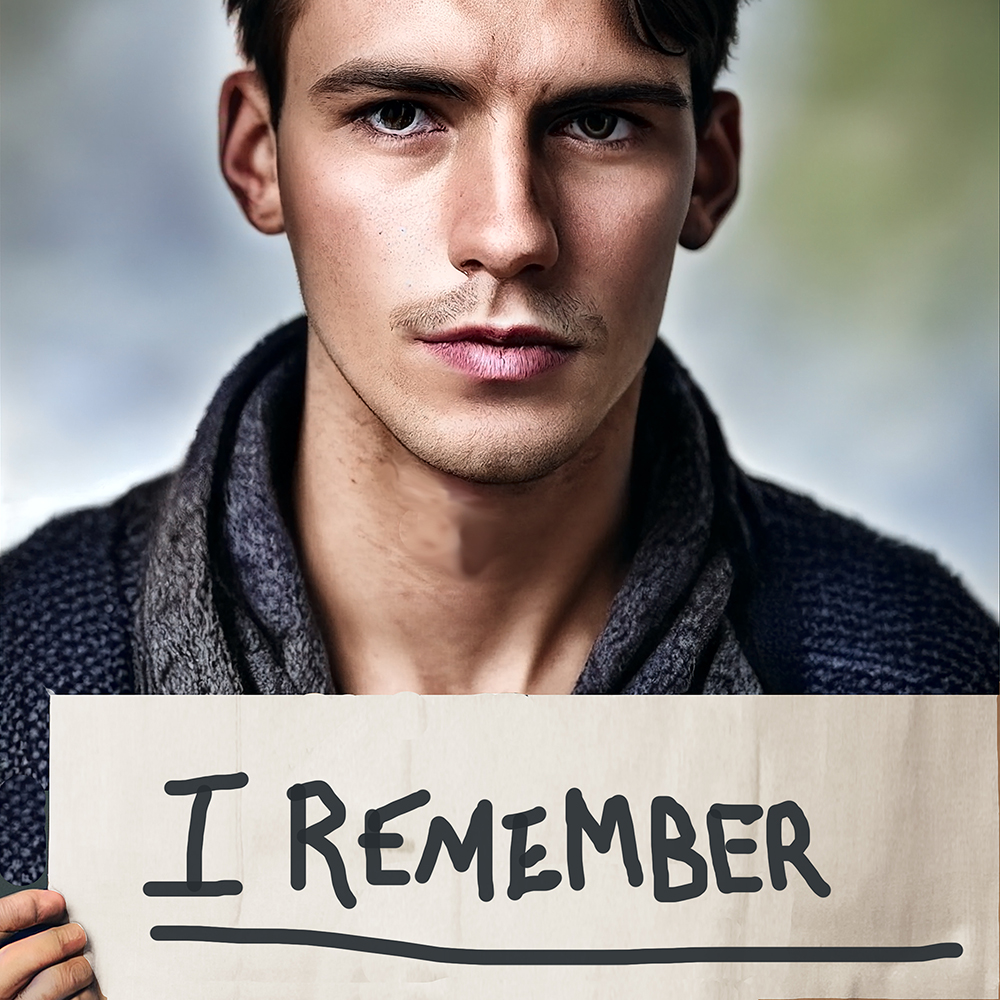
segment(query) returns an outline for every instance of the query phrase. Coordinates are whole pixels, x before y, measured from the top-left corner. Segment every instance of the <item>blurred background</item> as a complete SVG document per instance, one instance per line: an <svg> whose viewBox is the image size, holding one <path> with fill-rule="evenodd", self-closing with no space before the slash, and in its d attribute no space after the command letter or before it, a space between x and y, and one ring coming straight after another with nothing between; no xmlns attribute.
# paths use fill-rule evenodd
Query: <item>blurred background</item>
<svg viewBox="0 0 1000 1000"><path fill-rule="evenodd" d="M997 0L755 0L743 9L741 39L723 84L741 93L745 110L745 184L735 213L706 251L678 258L662 331L702 384L720 415L735 454L750 471L801 490L890 534L933 549L996 614L998 603L998 10ZM220 377L261 334L301 310L287 244L253 233L232 202L215 165L215 100L222 76L239 63L218 0L0 0L0 197L0 543L5 549L56 512L104 500L178 462Z"/></svg>

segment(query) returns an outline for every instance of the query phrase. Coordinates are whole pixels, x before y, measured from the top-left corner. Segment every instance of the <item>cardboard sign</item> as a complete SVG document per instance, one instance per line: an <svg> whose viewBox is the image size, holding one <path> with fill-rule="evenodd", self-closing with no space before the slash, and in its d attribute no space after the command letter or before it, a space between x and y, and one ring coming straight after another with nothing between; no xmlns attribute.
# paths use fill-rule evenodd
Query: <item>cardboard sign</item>
<svg viewBox="0 0 1000 1000"><path fill-rule="evenodd" d="M995 997L998 977L997 701L990 697L399 697L53 697L49 878L90 933L97 972L109 1000L403 997L526 998Z"/></svg>

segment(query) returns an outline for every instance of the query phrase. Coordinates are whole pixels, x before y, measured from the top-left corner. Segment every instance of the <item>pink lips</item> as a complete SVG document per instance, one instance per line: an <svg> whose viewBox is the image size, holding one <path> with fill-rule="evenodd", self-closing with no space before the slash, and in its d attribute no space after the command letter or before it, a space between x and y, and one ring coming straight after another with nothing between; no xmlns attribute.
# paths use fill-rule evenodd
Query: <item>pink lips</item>
<svg viewBox="0 0 1000 1000"><path fill-rule="evenodd" d="M521 326L508 328L480 327L468 327L425 336L419 339L429 351L453 368L474 378L486 381L524 381L565 363L575 350L547 331L538 328Z"/></svg>

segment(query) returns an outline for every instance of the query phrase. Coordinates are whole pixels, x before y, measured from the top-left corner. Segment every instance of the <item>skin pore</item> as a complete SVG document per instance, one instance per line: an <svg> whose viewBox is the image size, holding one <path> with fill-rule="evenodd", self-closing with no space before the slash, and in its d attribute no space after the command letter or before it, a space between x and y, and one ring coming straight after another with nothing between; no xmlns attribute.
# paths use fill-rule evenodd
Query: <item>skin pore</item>
<svg viewBox="0 0 1000 1000"><path fill-rule="evenodd" d="M228 78L221 102L222 166L250 222L263 231L288 233L310 322L305 404L294 486L297 542L338 690L360 693L570 692L627 570L621 545L636 415L645 360L655 338L677 242L700 247L736 196L739 107L732 95L717 94L708 123L695 135L686 58L658 53L631 37L613 0L428 0L416 4L402 0L307 0L288 40L286 94L276 135L262 84L251 70Z"/></svg>

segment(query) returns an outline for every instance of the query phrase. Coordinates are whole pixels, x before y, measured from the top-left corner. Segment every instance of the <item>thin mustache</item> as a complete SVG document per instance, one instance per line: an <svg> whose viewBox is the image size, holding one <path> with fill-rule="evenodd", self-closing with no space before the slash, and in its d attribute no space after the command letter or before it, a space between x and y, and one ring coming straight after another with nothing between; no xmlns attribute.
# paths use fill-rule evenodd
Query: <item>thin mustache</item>
<svg viewBox="0 0 1000 1000"><path fill-rule="evenodd" d="M531 312L530 325L544 328L568 346L577 347L596 344L607 338L607 328L604 319L590 303L566 292L554 294L524 287L519 293ZM480 288L470 284L461 286L445 294L399 307L390 314L390 325L393 330L400 330L417 337L429 335L450 328L463 321L462 325L481 327L491 325L489 320L472 319L484 297ZM529 325L519 320L516 326Z"/></svg>

